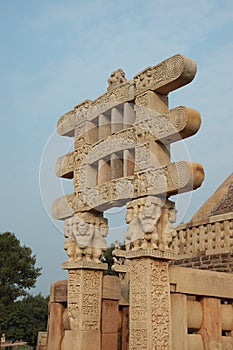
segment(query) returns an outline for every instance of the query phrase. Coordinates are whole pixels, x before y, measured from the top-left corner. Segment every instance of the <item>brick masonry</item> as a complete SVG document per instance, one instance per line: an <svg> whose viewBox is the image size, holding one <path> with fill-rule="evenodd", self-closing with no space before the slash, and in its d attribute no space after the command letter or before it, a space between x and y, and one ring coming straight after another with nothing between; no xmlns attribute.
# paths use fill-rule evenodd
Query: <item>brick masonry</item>
<svg viewBox="0 0 233 350"><path fill-rule="evenodd" d="M214 254L206 255L204 251L197 256L189 258L178 259L170 262L171 267L172 266L179 266L183 267L190 268L205 270L209 270L228 273L233 273L233 253L228 253Z"/></svg>

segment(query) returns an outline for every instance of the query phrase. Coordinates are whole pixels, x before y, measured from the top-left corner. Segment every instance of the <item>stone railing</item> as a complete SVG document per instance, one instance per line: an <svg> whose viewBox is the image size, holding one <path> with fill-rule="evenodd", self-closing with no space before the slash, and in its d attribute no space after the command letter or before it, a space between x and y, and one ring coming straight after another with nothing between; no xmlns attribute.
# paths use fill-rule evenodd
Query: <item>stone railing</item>
<svg viewBox="0 0 233 350"><path fill-rule="evenodd" d="M36 350L46 350L47 348L47 344L46 346L47 340L47 332L38 331L40 332L38 332L37 345Z"/></svg>
<svg viewBox="0 0 233 350"><path fill-rule="evenodd" d="M177 235L173 243L173 250L175 255L177 259L188 257L193 257L199 255L202 251L207 255L226 253L233 252L233 213L226 214L214 216L207 219L200 221L196 221L183 224L178 226L176 230L177 231Z"/></svg>
<svg viewBox="0 0 233 350"><path fill-rule="evenodd" d="M228 350L233 349L233 295L232 291L233 285L233 279L232 275L219 273L221 272L206 271L177 267L170 267L169 274L171 297L172 337L172 350L177 350L196 349L200 350L209 349L217 349Z"/></svg>

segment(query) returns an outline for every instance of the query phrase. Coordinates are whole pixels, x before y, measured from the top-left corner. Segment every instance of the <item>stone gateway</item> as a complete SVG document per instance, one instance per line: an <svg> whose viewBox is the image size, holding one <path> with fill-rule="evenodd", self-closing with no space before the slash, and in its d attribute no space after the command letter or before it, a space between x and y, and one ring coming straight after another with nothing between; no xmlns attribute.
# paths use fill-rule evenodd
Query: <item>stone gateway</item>
<svg viewBox="0 0 233 350"><path fill-rule="evenodd" d="M108 80L109 85L106 92L94 101L86 100L64 115L58 121L57 130L60 135L74 138L74 151L58 158L56 165L56 173L59 177L73 179L74 187L73 192L55 200L52 209L54 218L64 221L65 248L69 259L63 264L63 268L68 270L67 299L63 316L63 328L58 350L124 350L172 350L172 324L170 282L168 262L173 258L172 244L176 237L174 225L176 218L175 203L168 198L173 195L193 190L201 186L204 179L204 171L202 165L185 161L171 162L171 144L193 135L199 130L201 123L200 113L192 108L181 106L168 110L168 94L192 81L196 73L196 63L191 59L178 54L154 66L148 67L139 73L131 80L127 80L122 69L114 71ZM124 299L120 292L117 297L110 293L106 299L104 292L103 272L107 267L101 258L106 248L106 238L108 231L108 222L103 216L104 211L110 208L126 205L126 221L128 226L125 238L125 250L115 249L114 266L120 277L114 277L121 285L120 290L129 290L129 300ZM112 319L118 319L122 299L129 309L129 333L128 344L124 335L119 342L117 335L125 320L124 316L119 324L110 322L107 305L113 310ZM48 350L55 350L50 340ZM112 326L108 330L107 318ZM52 338L51 331L47 339Z"/></svg>

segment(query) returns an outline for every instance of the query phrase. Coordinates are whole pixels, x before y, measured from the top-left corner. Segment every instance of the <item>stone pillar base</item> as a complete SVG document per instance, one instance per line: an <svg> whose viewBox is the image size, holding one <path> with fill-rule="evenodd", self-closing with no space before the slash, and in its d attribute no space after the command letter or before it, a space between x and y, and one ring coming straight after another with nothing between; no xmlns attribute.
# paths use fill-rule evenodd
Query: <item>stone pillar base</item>
<svg viewBox="0 0 233 350"><path fill-rule="evenodd" d="M66 330L61 345L61 350L74 350L72 349L79 350L85 350L83 349L90 350L94 350L101 349L101 337L100 332L91 332L79 331Z"/></svg>

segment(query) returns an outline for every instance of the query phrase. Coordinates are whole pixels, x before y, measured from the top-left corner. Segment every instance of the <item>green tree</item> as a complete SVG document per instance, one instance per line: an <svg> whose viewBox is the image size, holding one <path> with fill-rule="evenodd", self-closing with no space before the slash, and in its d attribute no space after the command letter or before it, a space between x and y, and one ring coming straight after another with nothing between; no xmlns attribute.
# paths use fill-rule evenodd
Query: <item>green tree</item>
<svg viewBox="0 0 233 350"><path fill-rule="evenodd" d="M115 246L114 244L110 244L112 245L108 247L105 252L102 259L103 261L104 262L108 264L108 270L104 271L104 275L116 275L115 271L114 271L111 269L113 264L113 257L112 253L115 248Z"/></svg>
<svg viewBox="0 0 233 350"><path fill-rule="evenodd" d="M16 237L14 233L8 232L0 233L0 335L5 332L6 336L11 322L15 321L14 313L16 312L20 302L16 299L28 296L30 288L34 287L38 276L40 275L41 268L35 267L36 261L35 255L32 255L32 250L26 246L21 246L20 242ZM29 307L26 312L30 313Z"/></svg>
<svg viewBox="0 0 233 350"><path fill-rule="evenodd" d="M0 234L0 290L1 302L4 306L15 301L19 297L27 295L30 288L34 287L38 276L40 275L41 268L35 268L36 260L35 255L32 255L32 251L29 247L21 246L19 241L14 234L9 232L4 233Z"/></svg>
<svg viewBox="0 0 233 350"><path fill-rule="evenodd" d="M7 329L7 338L14 340L22 340L26 342L30 345L36 347L38 332L41 331L45 331L47 327L48 311L48 307L49 297L45 298L40 294L34 296L29 295L20 300L14 302L11 309L7 314L4 321L4 328Z"/></svg>
<svg viewBox="0 0 233 350"><path fill-rule="evenodd" d="M112 254L115 248L115 243L117 243L120 247L121 249L125 250L125 247L123 243L121 243L115 242L110 245L105 252L102 259L103 261L104 262L108 264L108 270L106 271L104 271L104 275L117 275L117 273L116 272L112 270L112 265L114 264L113 255L114 254Z"/></svg>

